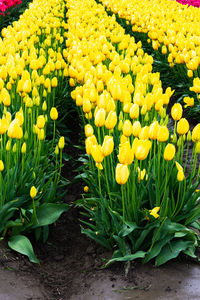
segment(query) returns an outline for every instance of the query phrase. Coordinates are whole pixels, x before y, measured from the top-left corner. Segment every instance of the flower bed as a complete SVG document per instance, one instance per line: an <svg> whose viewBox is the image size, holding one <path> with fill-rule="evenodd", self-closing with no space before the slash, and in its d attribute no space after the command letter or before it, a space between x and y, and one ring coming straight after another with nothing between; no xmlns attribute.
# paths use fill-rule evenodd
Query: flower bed
<svg viewBox="0 0 200 300"><path fill-rule="evenodd" d="M176 1L166 0L159 1L155 0L149 0L144 3L133 0L128 2L126 1L122 1L118 2L114 0L108 1L104 0L100 1L105 5L107 9L118 15L119 19L124 19L129 26L129 28L137 38L141 39L144 43L149 44L147 47L149 51L155 58L155 63L160 70L163 69L163 81L169 86L173 86L176 90L178 100L182 100L185 96L193 98L195 106L190 108L190 115L195 116L198 121L200 108L199 101L199 91L192 92L193 78L199 78L199 34L198 30L199 26L199 9L191 6L190 7L177 3Z"/></svg>
<svg viewBox="0 0 200 300"><path fill-rule="evenodd" d="M0 132L1 137L0 172L0 231L4 236L8 231L11 236L9 243L10 247L29 256L30 261L38 262L34 254L29 240L23 235L27 232L34 230L38 240L41 236L45 242L48 236L48 225L54 222L68 206L59 202L63 194L57 195L56 192L61 184L62 151L64 147L64 137L57 138L55 125L58 115L56 107L56 96L64 86L63 79L68 73L68 68L63 58L61 49L63 40L62 34L65 24L63 20L64 6L63 1L40 1L34 0L17 22L13 22L13 26L2 29L2 39L0 38Z"/></svg>
<svg viewBox="0 0 200 300"><path fill-rule="evenodd" d="M200 192L198 190L200 169L197 170L197 158L200 151L200 129L199 124L190 133L188 121L182 117L182 107L179 103L172 107L171 115L175 122L174 129L170 129L166 109L173 91L168 87L164 93L158 73L152 73L152 67L153 59L143 51L141 42L135 43L134 37L124 34L124 30L116 21L114 15L109 18L103 7L92 0L88 0L83 3L78 0L67 1L68 32L65 33L67 50L64 55L70 64L69 68L70 84L74 89L71 94L77 106L84 125L86 138L85 142L87 154L82 158L85 167L81 176L87 183L84 191L89 194L77 203L85 208L89 220L83 220L85 227L81 231L109 249L114 249L113 257L107 264L117 261L129 261L141 257L145 263L155 258L158 266L182 253L195 257L195 249L198 244L198 236L192 228L199 228L200 208L198 202ZM186 173L189 144L193 149L192 158ZM186 158L182 158L184 147L186 151Z"/></svg>

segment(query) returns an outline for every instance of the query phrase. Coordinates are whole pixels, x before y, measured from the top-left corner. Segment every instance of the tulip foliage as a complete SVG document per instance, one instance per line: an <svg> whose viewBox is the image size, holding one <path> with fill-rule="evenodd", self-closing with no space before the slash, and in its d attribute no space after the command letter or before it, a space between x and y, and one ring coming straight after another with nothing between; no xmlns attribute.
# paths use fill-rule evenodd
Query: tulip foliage
<svg viewBox="0 0 200 300"><path fill-rule="evenodd" d="M56 97L64 87L64 78L68 72L67 66L64 60L61 49L63 41L62 33L64 32L64 3L60 1L39 1L35 0L20 18L20 20L2 30L2 39L0 38L0 164L0 231L4 238L7 230L11 236L10 247L29 256L32 261L37 262L29 242L23 234L34 229L37 240L41 235L45 241L48 235L48 225L56 221L60 214L67 209L67 205L62 204L58 201L62 197L61 190L58 198L56 192L61 185L62 152L64 147L64 137L60 137L59 142L56 127L58 112L56 108ZM20 249L22 243L27 251Z"/></svg>
<svg viewBox="0 0 200 300"><path fill-rule="evenodd" d="M200 12L198 8L192 6L188 7L175 1L167 0L149 0L144 2L140 2L136 0L126 1L106 0L102 0L103 5L105 5L108 10L117 15L118 21L137 39L141 40L149 54L153 55L155 59L154 65L162 74L162 81L165 85L170 86L176 89L176 98L184 102L186 96L192 99L186 105L188 114L199 119L200 104L199 99L199 83L200 70L199 66L200 62L199 17Z"/></svg>
<svg viewBox="0 0 200 300"><path fill-rule="evenodd" d="M177 256L181 251L195 258L195 249L198 244L198 237L193 228L199 228L200 207L198 200L200 194L198 190L200 169L197 162L200 149L200 123L191 132L188 121L182 117L182 105L176 104L172 107L171 114L174 121L174 127L170 126L169 119L166 113L167 106L173 93L170 87L164 91L160 80L159 73L152 73L152 67L153 59L143 51L141 42L136 43L134 38L124 33L124 29L116 22L115 16L109 17L105 11L104 7L93 0L87 0L83 2L76 0L68 0L67 5L68 30L65 35L66 39L66 58L69 63L69 83L74 89L71 93L72 98L76 104L84 125L86 140L85 139L86 155L81 159L84 163L84 172L80 175L88 183L84 190L88 194L77 203L85 209L90 221L82 221L85 225L82 231L101 244L110 249L115 249L113 257L107 264L117 261L129 261L141 257L145 263L152 259L156 258L156 265L160 265ZM192 147L192 159L188 159L188 153Z"/></svg>

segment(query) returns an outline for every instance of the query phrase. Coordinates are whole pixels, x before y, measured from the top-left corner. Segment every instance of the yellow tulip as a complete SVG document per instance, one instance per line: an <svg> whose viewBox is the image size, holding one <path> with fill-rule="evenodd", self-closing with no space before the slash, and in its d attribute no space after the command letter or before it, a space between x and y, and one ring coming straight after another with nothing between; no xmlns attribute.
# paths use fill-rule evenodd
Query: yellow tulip
<svg viewBox="0 0 200 300"><path fill-rule="evenodd" d="M0 160L0 171L1 173L4 169L4 164L2 160Z"/></svg>
<svg viewBox="0 0 200 300"><path fill-rule="evenodd" d="M116 167L115 174L116 182L121 185L125 184L127 181L129 177L129 171L127 165L121 164L118 163Z"/></svg>
<svg viewBox="0 0 200 300"><path fill-rule="evenodd" d="M105 111L103 108L100 108L97 112L95 116L95 126L100 127L102 127L105 123L106 112Z"/></svg>
<svg viewBox="0 0 200 300"><path fill-rule="evenodd" d="M149 151L151 147L151 142L148 140L137 140L137 141L134 146L134 152L136 159L141 160L142 160L146 159L149 153Z"/></svg>
<svg viewBox="0 0 200 300"><path fill-rule="evenodd" d="M175 146L172 144L168 143L165 148L164 153L164 159L168 161L170 161L174 158L176 150Z"/></svg>
<svg viewBox="0 0 200 300"><path fill-rule="evenodd" d="M169 132L168 128L164 125L162 125L158 130L157 139L158 141L163 142L167 141L169 137Z"/></svg>
<svg viewBox="0 0 200 300"><path fill-rule="evenodd" d="M128 137L132 134L133 130L133 127L130 121L131 120L125 120L124 124L123 125L123 135L127 136Z"/></svg>
<svg viewBox="0 0 200 300"><path fill-rule="evenodd" d="M91 154L96 163L101 163L103 161L104 157L103 152L100 145L93 145L91 149Z"/></svg>
<svg viewBox="0 0 200 300"><path fill-rule="evenodd" d="M179 135L183 135L187 133L189 129L189 125L188 121L184 118L181 118L177 124L177 132Z"/></svg>
<svg viewBox="0 0 200 300"><path fill-rule="evenodd" d="M102 147L102 151L104 156L105 157L111 154L114 148L114 144L113 137L109 136L105 136L104 139Z"/></svg>
<svg viewBox="0 0 200 300"><path fill-rule="evenodd" d="M182 107L180 103L177 103L173 105L171 110L171 114L172 118L176 121L181 119L182 115Z"/></svg>
<svg viewBox="0 0 200 300"><path fill-rule="evenodd" d="M57 121L58 116L58 112L56 108L54 107L52 107L50 111L50 115L51 119L55 121L56 119Z"/></svg>
<svg viewBox="0 0 200 300"><path fill-rule="evenodd" d="M45 124L45 117L43 115L39 115L37 119L37 127L40 129L44 128Z"/></svg>
<svg viewBox="0 0 200 300"><path fill-rule="evenodd" d="M61 136L59 140L58 145L59 149L63 149L65 144L65 140L63 136Z"/></svg>
<svg viewBox="0 0 200 300"><path fill-rule="evenodd" d="M36 196L37 194L37 188L36 190L35 186L32 186L30 190L30 196L33 200Z"/></svg>

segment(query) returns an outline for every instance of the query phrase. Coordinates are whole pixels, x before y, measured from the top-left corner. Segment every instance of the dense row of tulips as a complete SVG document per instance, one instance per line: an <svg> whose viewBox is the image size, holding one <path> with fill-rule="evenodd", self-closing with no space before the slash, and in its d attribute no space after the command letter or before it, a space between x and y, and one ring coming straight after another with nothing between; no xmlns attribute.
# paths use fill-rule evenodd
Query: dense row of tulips
<svg viewBox="0 0 200 300"><path fill-rule="evenodd" d="M124 33L124 29L116 22L115 16L109 17L106 13L103 6L92 0L68 0L67 5L68 30L65 34L66 40L66 48L65 56L69 63L70 84L74 89L71 94L77 106L85 128L85 135L86 155L82 158L85 168L82 176L87 183L85 190L89 194L77 203L85 208L90 221L82 221L88 227L81 230L103 245L115 251L109 263L116 261L129 261L139 257L146 262L156 257L156 264L159 265L176 256L182 251L187 254L195 257L194 250L198 243L198 238L195 232L187 226L199 228L200 209L198 201L200 193L198 189L200 168L197 170L197 158L200 151L200 123L190 133L188 121L182 117L182 106L176 103L172 108L171 115L175 122L174 130L169 128L166 109L173 91L168 87L164 92L158 73L152 73L152 67L153 59L143 51L141 42L135 43L135 39ZM193 148L192 161L188 160L189 145ZM117 13L117 6L126 3L122 1L116 4L109 2ZM131 17L136 18L139 12ZM185 150L186 157L182 156ZM157 12L158 19L161 14Z"/></svg>
<svg viewBox="0 0 200 300"><path fill-rule="evenodd" d="M64 2L59 0L43 1L34 0L17 22L13 22L13 26L2 29L2 39L0 38L0 135L0 145L1 149L0 158L0 231L4 236L9 228L9 234L12 235L9 245L13 248L24 253L26 246L22 250L19 246L24 243L30 245L26 237L19 234L35 229L37 239L43 233L44 241L48 235L48 225L56 220L61 213L67 209L67 205L54 203L57 189L60 183L62 160L62 151L64 147L64 136L57 140L55 123L58 117L58 112L55 106L55 97L63 86L63 78L68 75L68 69L62 55L63 32L65 27L64 18ZM31 261L37 261L32 251L28 251Z"/></svg>
<svg viewBox="0 0 200 300"><path fill-rule="evenodd" d="M140 37L152 45L152 49L156 54L156 59L163 63L163 67L167 62L174 73L174 84L181 89L181 99L183 100L185 96L189 96L194 99L192 107L195 103L198 107L198 108L190 110L198 113L199 109L199 89L196 89L195 80L199 80L200 72L200 58L199 21L200 12L198 8L190 6L190 7L181 4L175 1L167 0L157 1L159 0L150 0L143 2L139 2L136 0L127 1L105 0L100 0L106 8L116 14L121 18L126 20L127 24L129 24L133 32L139 34Z"/></svg>

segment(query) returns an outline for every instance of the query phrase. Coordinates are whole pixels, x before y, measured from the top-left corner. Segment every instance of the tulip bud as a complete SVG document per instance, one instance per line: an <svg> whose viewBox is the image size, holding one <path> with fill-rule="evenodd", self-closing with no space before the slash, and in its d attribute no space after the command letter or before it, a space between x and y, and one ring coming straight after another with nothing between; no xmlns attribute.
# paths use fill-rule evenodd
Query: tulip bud
<svg viewBox="0 0 200 300"><path fill-rule="evenodd" d="M175 146L172 144L168 143L165 148L164 153L164 159L168 161L170 161L174 158L176 150Z"/></svg>
<svg viewBox="0 0 200 300"><path fill-rule="evenodd" d="M43 115L39 115L37 119L37 127L40 129L44 128L45 124L45 117Z"/></svg>
<svg viewBox="0 0 200 300"><path fill-rule="evenodd" d="M151 142L148 140L139 140L135 143L134 147L134 151L136 159L141 160L142 160L146 159L149 153L149 151L151 147Z"/></svg>
<svg viewBox="0 0 200 300"><path fill-rule="evenodd" d="M106 113L104 109L102 108L100 108L97 112L95 116L95 126L100 127L102 127L105 123L105 119Z"/></svg>
<svg viewBox="0 0 200 300"><path fill-rule="evenodd" d="M104 139L103 145L102 146L102 150L103 154L105 157L111 154L114 148L114 144L113 137L109 136L105 136Z"/></svg>
<svg viewBox="0 0 200 300"><path fill-rule="evenodd" d="M171 114L172 118L176 121L181 119L182 115L182 107L180 103L175 103L177 104L174 104L171 110Z"/></svg>
<svg viewBox="0 0 200 300"><path fill-rule="evenodd" d="M110 111L106 119L105 123L105 127L110 130L114 128L117 122L117 115L115 111Z"/></svg>
<svg viewBox="0 0 200 300"><path fill-rule="evenodd" d="M55 150L55 155L58 155L59 154L59 150L58 145L56 145Z"/></svg>
<svg viewBox="0 0 200 300"><path fill-rule="evenodd" d="M24 142L21 148L21 153L24 154L26 153L26 143Z"/></svg>
<svg viewBox="0 0 200 300"><path fill-rule="evenodd" d="M167 141L169 137L169 132L168 128L164 125L162 125L158 130L157 139L158 141L163 142Z"/></svg>
<svg viewBox="0 0 200 300"><path fill-rule="evenodd" d="M120 164L118 163L116 167L115 173L116 181L117 183L121 185L126 183L129 177L129 170L127 166L128 165Z"/></svg>
<svg viewBox="0 0 200 300"><path fill-rule="evenodd" d="M13 153L16 153L17 148L16 143L14 144L12 149Z"/></svg>
<svg viewBox="0 0 200 300"><path fill-rule="evenodd" d="M37 188L36 190L35 186L32 186L30 190L30 196L33 200L36 196L37 194Z"/></svg>
<svg viewBox="0 0 200 300"><path fill-rule="evenodd" d="M63 149L65 144L65 141L63 136L61 137L60 138L58 144L59 149Z"/></svg>
<svg viewBox="0 0 200 300"><path fill-rule="evenodd" d="M180 182L184 180L185 178L183 170L179 170L181 171L178 171L177 176L177 180Z"/></svg>
<svg viewBox="0 0 200 300"><path fill-rule="evenodd" d="M94 132L93 127L89 124L85 125L85 129L84 127L85 131L85 136L87 137L92 136Z"/></svg>
<svg viewBox="0 0 200 300"><path fill-rule="evenodd" d="M47 109L47 105L46 101L44 101L42 106L42 110L45 112Z"/></svg>
<svg viewBox="0 0 200 300"><path fill-rule="evenodd" d="M11 149L11 141L9 139L6 144L6 150L8 153Z"/></svg>
<svg viewBox="0 0 200 300"><path fill-rule="evenodd" d="M181 135L183 135L187 133L189 129L189 125L188 121L184 118L181 118L177 124L177 133Z"/></svg>
<svg viewBox="0 0 200 300"><path fill-rule="evenodd" d="M4 169L4 164L2 160L0 160L0 171L1 173Z"/></svg>
<svg viewBox="0 0 200 300"><path fill-rule="evenodd" d="M52 107L50 111L50 115L51 119L55 121L56 119L57 121L58 116L58 112L56 108L54 107Z"/></svg>
<svg viewBox="0 0 200 300"><path fill-rule="evenodd" d="M91 154L96 163L101 163L103 161L104 157L102 150L100 145L93 145L91 149Z"/></svg>
<svg viewBox="0 0 200 300"><path fill-rule="evenodd" d="M132 124L131 124L130 120L125 120L124 124L123 125L123 135L127 136L128 137L132 134L133 128Z"/></svg>
<svg viewBox="0 0 200 300"><path fill-rule="evenodd" d="M139 135L141 131L141 125L139 121L135 121L133 125L133 134L135 137L139 137Z"/></svg>

